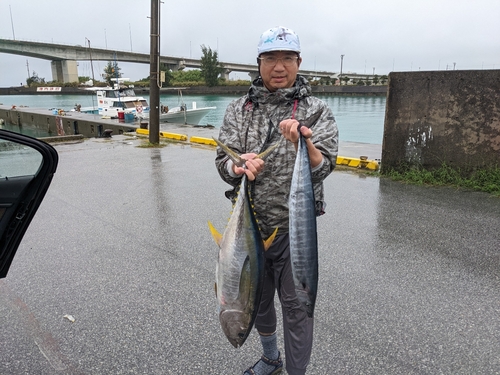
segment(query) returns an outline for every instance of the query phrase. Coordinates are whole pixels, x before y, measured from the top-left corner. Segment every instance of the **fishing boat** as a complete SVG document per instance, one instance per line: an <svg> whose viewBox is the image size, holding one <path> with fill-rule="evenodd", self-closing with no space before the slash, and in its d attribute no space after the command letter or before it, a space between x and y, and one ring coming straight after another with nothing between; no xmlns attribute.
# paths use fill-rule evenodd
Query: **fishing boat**
<svg viewBox="0 0 500 375"><path fill-rule="evenodd" d="M80 112L95 113L104 116L112 118L121 118L128 114L133 114L134 117L140 120L149 120L150 107L146 99L136 95L132 86L125 86L121 83L128 79L119 78L117 83L113 87L97 88L87 88L85 89L95 91L97 98L97 108L80 108ZM179 105L172 108L162 105L160 107L160 122L178 123L187 124L198 125L205 116L217 107L207 107L197 108L195 101L189 109L182 99L182 89L178 89Z"/></svg>
<svg viewBox="0 0 500 375"><path fill-rule="evenodd" d="M136 95L132 87L116 87L112 88L101 88L96 90L99 115L108 116L112 118L120 118L119 113L123 112L125 114L129 113L134 114L135 117L139 117L143 112L149 112L149 106L145 98Z"/></svg>
<svg viewBox="0 0 500 375"><path fill-rule="evenodd" d="M182 89L177 89L178 91L179 105L172 108L165 106L160 103L160 122L176 123L198 125L203 118L212 110L216 109L216 107L207 107L197 108L196 102L192 102L192 107L188 108L184 102L182 96ZM137 118L145 119L149 119L149 111L141 114L137 114Z"/></svg>
<svg viewBox="0 0 500 375"><path fill-rule="evenodd" d="M203 118L212 110L216 109L216 107L208 107L196 108L196 102L192 102L192 108L187 108L186 104L181 104L181 106L171 108L161 105L160 108L160 122L176 123L198 125ZM149 113L146 113L146 116L137 115L137 117L146 119L149 118Z"/></svg>
<svg viewBox="0 0 500 375"><path fill-rule="evenodd" d="M72 111L76 111L84 113L97 114L112 118L120 118L119 113L133 113L135 117L137 112L149 111L149 106L145 98L136 95L133 87L123 85L123 82L128 78L113 79L118 82L112 87L88 87L84 89L93 92L96 97L97 105L89 107L81 107L77 103Z"/></svg>

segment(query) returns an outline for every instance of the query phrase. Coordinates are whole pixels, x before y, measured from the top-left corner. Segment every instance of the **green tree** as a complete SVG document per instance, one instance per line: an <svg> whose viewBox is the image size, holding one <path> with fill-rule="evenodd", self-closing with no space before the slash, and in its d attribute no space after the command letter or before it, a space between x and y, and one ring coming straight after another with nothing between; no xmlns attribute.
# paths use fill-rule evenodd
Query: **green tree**
<svg viewBox="0 0 500 375"><path fill-rule="evenodd" d="M210 47L206 47L205 45L201 45L203 55L201 59L201 74L204 79L207 86L212 87L218 85L218 80L219 76L224 71L218 60L218 55L217 51L212 51Z"/></svg>
<svg viewBox="0 0 500 375"><path fill-rule="evenodd" d="M344 85L347 85L350 80L351 79L347 76L343 76L342 79L343 82L344 80Z"/></svg>
<svg viewBox="0 0 500 375"><path fill-rule="evenodd" d="M115 78L120 78L122 77L122 73L120 73L121 68L118 65L116 61L114 62L109 61L105 68L104 69L104 73L103 77L109 86L113 86L113 80L112 82L111 78L117 79Z"/></svg>
<svg viewBox="0 0 500 375"><path fill-rule="evenodd" d="M166 72L165 73L165 80L163 83L163 85L168 86L172 86L173 76L172 72L166 65L162 64L161 63L160 71Z"/></svg>
<svg viewBox="0 0 500 375"><path fill-rule="evenodd" d="M33 73L31 77L27 78L26 82L29 87L30 87L33 85L41 84L45 84L45 80L44 78L40 78L36 72L34 70Z"/></svg>
<svg viewBox="0 0 500 375"><path fill-rule="evenodd" d="M84 83L90 80L91 78L87 76L80 76L78 77L79 83Z"/></svg>
<svg viewBox="0 0 500 375"><path fill-rule="evenodd" d="M174 79L177 82L201 82L205 79L204 78L201 71L196 69L191 69L193 70L187 70L177 71L173 73Z"/></svg>
<svg viewBox="0 0 500 375"><path fill-rule="evenodd" d="M373 79L373 83L374 85L378 85L380 81L379 77L377 76L379 75L375 75Z"/></svg>

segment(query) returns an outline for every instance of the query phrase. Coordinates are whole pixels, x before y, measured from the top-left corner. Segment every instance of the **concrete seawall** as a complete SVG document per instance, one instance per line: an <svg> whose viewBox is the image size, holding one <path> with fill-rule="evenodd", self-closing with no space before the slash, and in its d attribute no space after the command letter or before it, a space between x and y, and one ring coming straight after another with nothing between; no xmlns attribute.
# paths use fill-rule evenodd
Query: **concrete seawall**
<svg viewBox="0 0 500 375"><path fill-rule="evenodd" d="M389 86L385 116L382 158L382 173L391 168L400 169L410 165L420 165L428 169L440 167L443 163L466 171L487 166L500 165L500 70L481 70L479 71L442 71L393 73L389 74Z"/></svg>
<svg viewBox="0 0 500 375"><path fill-rule="evenodd" d="M55 115L52 111L45 109L39 109L27 107L11 107L0 105L0 118L11 124L19 126L32 126L41 129L54 136L72 135L81 134L86 137L101 137L106 130L111 130L113 134L122 134L126 132L133 131L140 126L140 122L127 123L122 120L104 119L99 115L92 115L75 112L67 112Z"/></svg>

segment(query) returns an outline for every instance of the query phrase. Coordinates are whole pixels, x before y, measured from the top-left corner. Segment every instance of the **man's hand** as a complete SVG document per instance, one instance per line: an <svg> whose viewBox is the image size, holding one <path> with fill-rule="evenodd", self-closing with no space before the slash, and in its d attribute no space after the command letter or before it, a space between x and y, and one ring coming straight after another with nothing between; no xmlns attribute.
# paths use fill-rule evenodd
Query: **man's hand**
<svg viewBox="0 0 500 375"><path fill-rule="evenodd" d="M305 126L301 126L300 129L301 134L304 136L310 160L311 167L314 168L320 164L323 160L323 156L319 150L314 145L311 140L312 134L312 130ZM298 147L299 135L298 130L299 122L294 119L287 119L280 122L280 129L282 134L286 139L294 144L296 151Z"/></svg>
<svg viewBox="0 0 500 375"><path fill-rule="evenodd" d="M262 170L264 166L264 161L256 156L258 155L254 153L244 154L240 155L241 158L246 160L245 164L245 168L233 165L233 172L238 175L246 173L248 180L251 181L255 180L258 175Z"/></svg>
<svg viewBox="0 0 500 375"><path fill-rule="evenodd" d="M280 130L283 136L289 141L295 144L297 144L299 140L299 135L297 129L299 125L298 121L294 119L286 119L282 121L281 120L280 125ZM303 125L300 129L301 134L307 139L312 136L312 131L308 128Z"/></svg>

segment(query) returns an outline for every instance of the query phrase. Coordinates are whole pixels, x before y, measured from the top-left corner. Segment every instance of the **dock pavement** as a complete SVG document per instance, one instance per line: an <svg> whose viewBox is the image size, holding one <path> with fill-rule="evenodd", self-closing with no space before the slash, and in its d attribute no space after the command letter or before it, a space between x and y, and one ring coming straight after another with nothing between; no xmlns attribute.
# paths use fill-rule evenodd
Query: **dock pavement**
<svg viewBox="0 0 500 375"><path fill-rule="evenodd" d="M109 138L92 138L76 143L54 144L60 156L58 169L46 196L23 239L7 277L0 282L0 374L241 374L261 356L259 340L255 330L241 349L234 349L222 332L217 315L214 287L217 246L211 237L207 221L223 232L232 206L223 193L230 187L221 180L214 167L214 148L170 141L160 148L145 146L145 140L136 136L120 135ZM500 200L487 194L448 188L436 188L407 185L362 173L338 170L325 180L326 214L318 218L320 275L315 317L314 347L307 374L406 374L499 374L500 363ZM278 346L284 357L282 323L278 322Z"/></svg>

